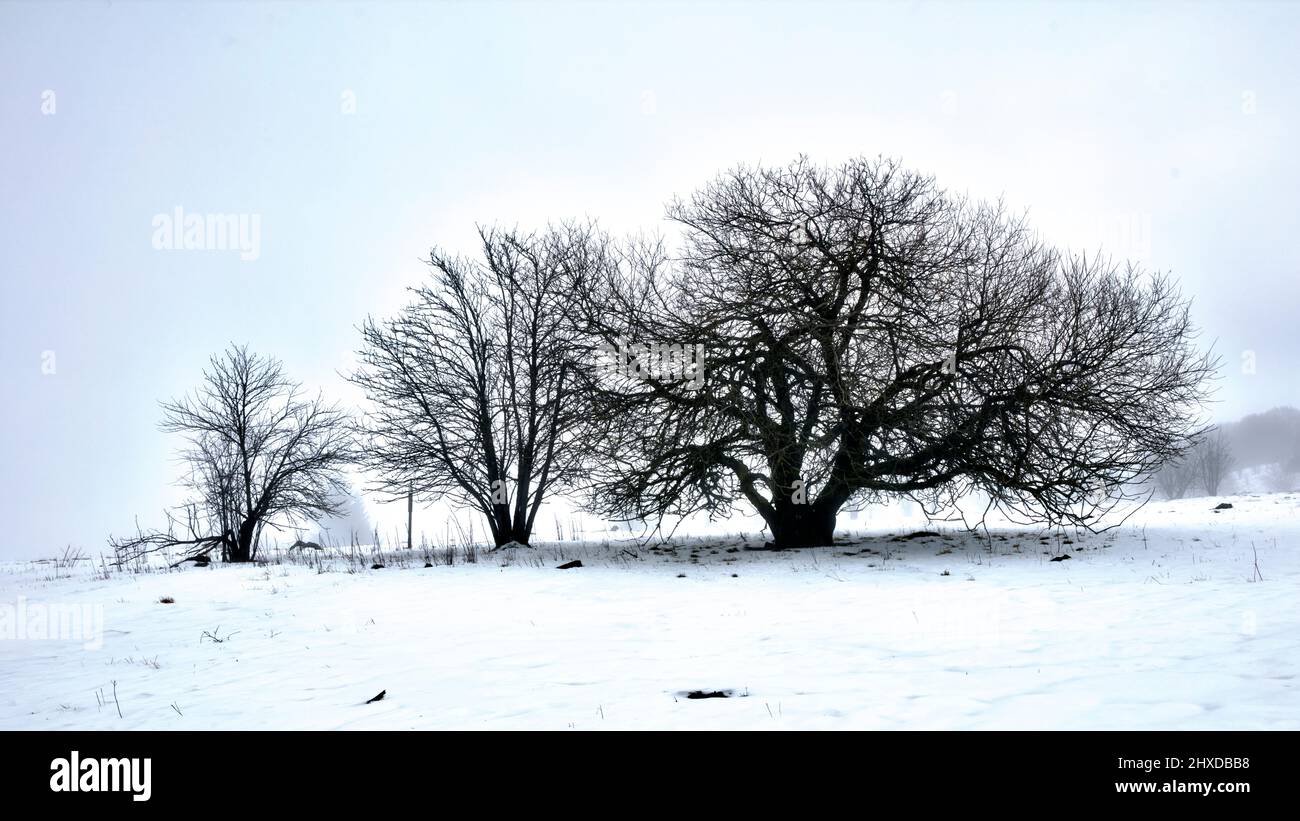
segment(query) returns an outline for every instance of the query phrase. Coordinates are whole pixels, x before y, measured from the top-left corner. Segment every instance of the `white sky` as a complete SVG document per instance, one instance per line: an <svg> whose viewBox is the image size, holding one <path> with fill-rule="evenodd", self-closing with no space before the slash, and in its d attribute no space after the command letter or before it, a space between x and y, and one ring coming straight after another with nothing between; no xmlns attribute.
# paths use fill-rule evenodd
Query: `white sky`
<svg viewBox="0 0 1300 821"><path fill-rule="evenodd" d="M1281 404L1300 404L1298 160L1300 6L1292 4L695 3L175 4L171 3L0 4L0 367L5 392L0 402L0 558L50 554L70 543L97 553L107 533L160 522L163 505L175 500L175 441L157 431L158 401L193 387L209 354L235 340L280 357L293 376L349 402L356 396L342 380L363 316L392 312L425 273L421 260L432 243L470 252L475 221L536 226L550 219L593 215L614 231L660 228L664 202L738 162L785 163L801 152L831 163L859 154L895 156L953 190L1006 199L1056 243L1134 257L1177 276L1196 301L1196 317L1226 361L1215 416L1226 420ZM262 229L259 259L241 262L238 252L154 250L152 219L179 206L191 212L258 215ZM1254 352L1255 374L1241 372L1244 351ZM344 92L355 95L355 114L343 113ZM42 373L46 351L54 352L55 373Z"/></svg>

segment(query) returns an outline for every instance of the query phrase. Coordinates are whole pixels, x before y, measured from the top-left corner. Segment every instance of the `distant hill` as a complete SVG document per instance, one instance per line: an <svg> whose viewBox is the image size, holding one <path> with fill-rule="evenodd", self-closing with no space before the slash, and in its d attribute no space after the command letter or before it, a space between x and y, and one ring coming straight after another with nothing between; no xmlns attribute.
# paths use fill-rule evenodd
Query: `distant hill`
<svg viewBox="0 0 1300 821"><path fill-rule="evenodd" d="M1262 413L1248 415L1238 421L1220 426L1231 450L1234 461L1234 471L1228 483L1234 492L1268 492L1290 490L1300 487L1300 409L1284 405Z"/></svg>
<svg viewBox="0 0 1300 821"><path fill-rule="evenodd" d="M1300 470L1300 409L1284 405L1262 413L1249 415L1236 422L1220 426L1229 442L1237 468L1248 468L1279 464Z"/></svg>

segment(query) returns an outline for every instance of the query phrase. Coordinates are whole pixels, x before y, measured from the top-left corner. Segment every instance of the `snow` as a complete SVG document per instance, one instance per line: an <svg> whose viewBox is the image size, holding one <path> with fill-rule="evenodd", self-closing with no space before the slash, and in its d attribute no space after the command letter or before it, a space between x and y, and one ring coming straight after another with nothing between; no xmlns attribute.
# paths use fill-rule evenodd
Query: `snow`
<svg viewBox="0 0 1300 821"><path fill-rule="evenodd" d="M307 557L261 566L103 573L101 566L12 563L0 566L0 729L420 729L881 728L1300 729L1299 493L1153 502L1115 530L1095 535L994 528L991 540L936 523L942 537L898 541L890 537L920 528L914 511L882 511L840 523L870 528L844 535L847 545L781 553L744 551L763 542L761 534L677 538L674 550L651 550L634 542L563 543L480 554L477 563L425 568L422 556L390 554L381 570L369 570L370 559ZM41 620L61 607L86 613L89 629L72 638L36 640ZM730 690L731 698L687 699L690 690ZM567 559L581 559L581 569L553 569ZM1221 500L1235 508L1212 513Z"/></svg>

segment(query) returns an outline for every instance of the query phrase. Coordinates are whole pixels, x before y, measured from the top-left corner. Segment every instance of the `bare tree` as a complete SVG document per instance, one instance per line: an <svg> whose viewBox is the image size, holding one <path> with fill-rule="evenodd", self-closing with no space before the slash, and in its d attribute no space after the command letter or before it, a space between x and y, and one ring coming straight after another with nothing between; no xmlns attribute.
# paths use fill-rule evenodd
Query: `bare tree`
<svg viewBox="0 0 1300 821"><path fill-rule="evenodd" d="M1174 500L1183 498L1198 480L1198 472L1193 453L1184 455L1173 458L1160 465L1154 474L1155 483L1157 488L1166 499Z"/></svg>
<svg viewBox="0 0 1300 821"><path fill-rule="evenodd" d="M588 228L568 226L537 234L481 229L482 260L454 257L436 249L430 255L433 284L411 290L416 298L398 317L385 321L366 320L362 328L361 366L350 379L364 390L371 404L366 424L367 464L379 478L375 489L396 500L411 492L425 501L445 498L483 513L496 546L529 544L538 509L559 484L569 481L579 462L583 438L577 433L587 421L574 386L571 336L566 320L565 274L577 264L587 245Z"/></svg>
<svg viewBox="0 0 1300 821"><path fill-rule="evenodd" d="M1233 466L1234 461L1228 441L1221 430L1217 430L1212 434L1208 434L1200 439L1193 451L1194 467L1197 478L1208 496L1217 496L1222 483Z"/></svg>
<svg viewBox="0 0 1300 821"><path fill-rule="evenodd" d="M1088 526L1131 492L1131 482L1188 448L1214 361L1196 350L1187 305L1170 280L1092 258L1066 256L1040 243L1023 223L996 205L973 205L946 195L932 181L886 161L857 161L826 170L801 160L785 168L738 168L668 210L683 236L682 250L671 259L659 243L630 243L575 281L580 327L590 340L589 363L602 351L616 350L614 368L592 364L582 372L606 430L601 458L591 460L591 504L606 514L634 517L726 512L742 497L766 520L778 548L829 544L840 507L904 493L932 506L977 489L1012 516ZM704 353L702 368L643 368L675 347Z"/></svg>
<svg viewBox="0 0 1300 821"><path fill-rule="evenodd" d="M168 513L168 530L141 532L129 539L110 539L120 562L163 548L181 548L192 558L219 549L223 560L237 562L255 561L262 529L288 527L299 521L338 514L349 490L342 470L355 458L350 419L337 405L326 404L322 397L303 398L300 385L285 378L280 361L235 346L212 358L202 386L191 396L163 403L163 431L181 434L190 443L183 456L190 469L184 482L196 495L181 511Z"/></svg>

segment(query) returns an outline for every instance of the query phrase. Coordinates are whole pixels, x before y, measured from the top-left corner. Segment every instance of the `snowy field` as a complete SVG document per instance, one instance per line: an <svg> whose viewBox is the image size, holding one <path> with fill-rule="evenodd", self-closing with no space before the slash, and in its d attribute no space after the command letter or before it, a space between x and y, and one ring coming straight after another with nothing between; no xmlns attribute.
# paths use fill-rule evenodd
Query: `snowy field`
<svg viewBox="0 0 1300 821"><path fill-rule="evenodd" d="M673 550L639 547L635 542L556 544L425 567L421 556L389 557L378 571L362 560L315 555L280 564L104 574L93 562L0 565L0 729L405 729L899 728L1238 729L1300 728L1300 493L1153 502L1118 529L1097 536L995 528L987 540L951 526L929 525L939 536L897 539L924 526L919 519L893 528L874 517L834 548L776 553L744 550L763 541L755 535L678 540ZM694 690L730 691L730 698L686 698ZM63 617L64 638L32 638L52 633ZM554 566L571 558L585 566L561 571ZM1222 500L1235 508L1210 512Z"/></svg>

